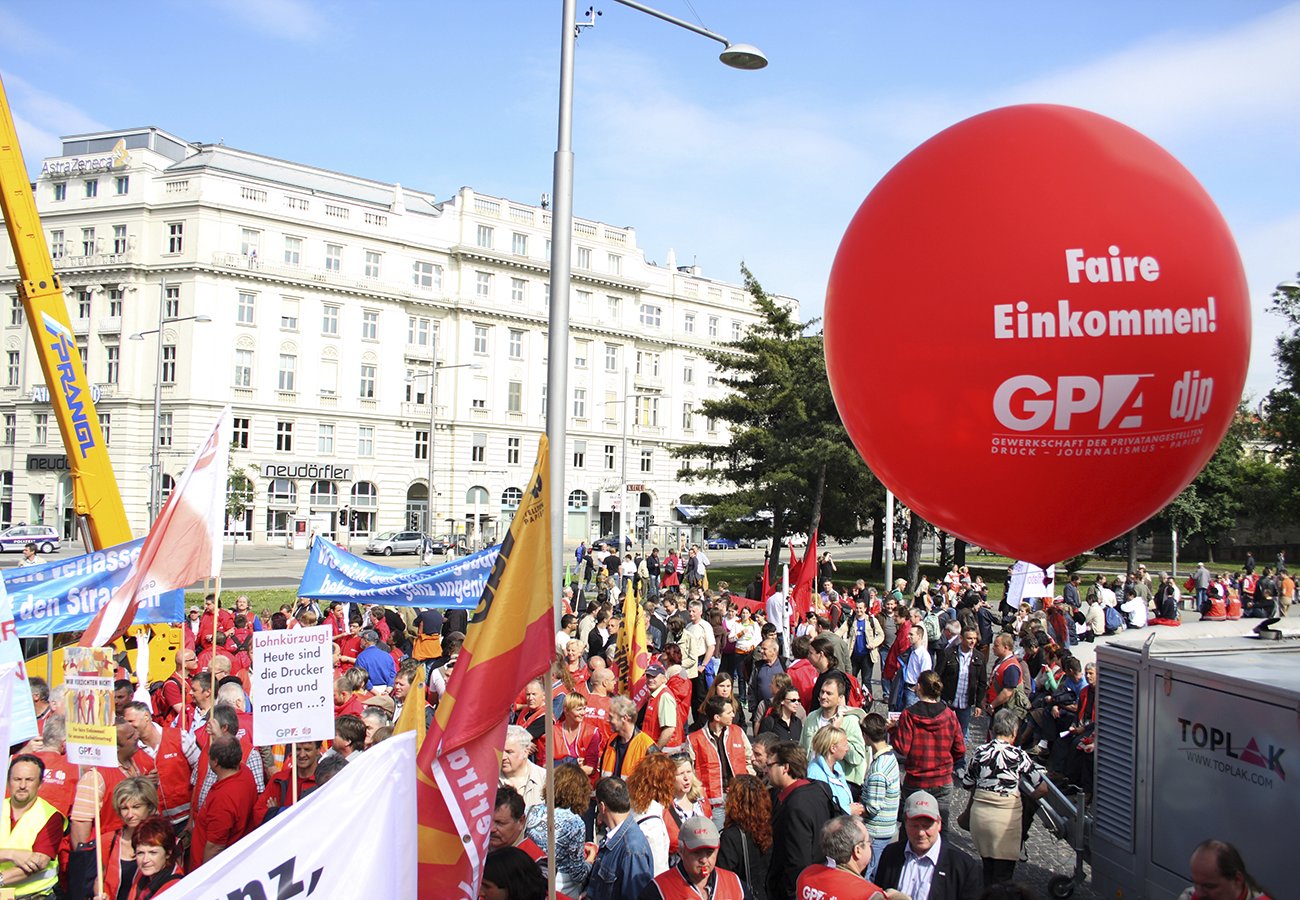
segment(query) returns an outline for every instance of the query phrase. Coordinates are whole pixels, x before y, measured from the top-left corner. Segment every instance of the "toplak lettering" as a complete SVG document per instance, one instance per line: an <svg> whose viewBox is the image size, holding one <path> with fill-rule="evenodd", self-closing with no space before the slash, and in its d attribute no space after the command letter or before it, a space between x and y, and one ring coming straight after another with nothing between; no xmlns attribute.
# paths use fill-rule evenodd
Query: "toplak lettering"
<svg viewBox="0 0 1300 900"><path fill-rule="evenodd" d="M265 879L258 879L247 883L244 887L233 890L215 900L288 900L295 897L311 895L319 885L325 867L318 868L310 874L308 883L295 879L296 857L291 857L283 863L269 871Z"/></svg>

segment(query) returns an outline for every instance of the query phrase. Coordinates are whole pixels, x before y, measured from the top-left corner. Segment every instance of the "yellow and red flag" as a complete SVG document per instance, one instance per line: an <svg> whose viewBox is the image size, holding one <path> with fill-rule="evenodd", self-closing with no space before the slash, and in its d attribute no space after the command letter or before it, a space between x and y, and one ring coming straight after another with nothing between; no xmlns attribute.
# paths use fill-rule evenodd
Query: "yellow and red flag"
<svg viewBox="0 0 1300 900"><path fill-rule="evenodd" d="M616 656L619 672L619 692L632 698L641 707L649 696L649 690L646 681L645 672L650 660L646 613L630 582L624 601L623 624L616 641Z"/></svg>
<svg viewBox="0 0 1300 900"><path fill-rule="evenodd" d="M509 707L525 682L549 669L555 652L550 538L548 444L542 436L530 482L468 627L467 638L417 758L419 900L477 896L489 834Z"/></svg>

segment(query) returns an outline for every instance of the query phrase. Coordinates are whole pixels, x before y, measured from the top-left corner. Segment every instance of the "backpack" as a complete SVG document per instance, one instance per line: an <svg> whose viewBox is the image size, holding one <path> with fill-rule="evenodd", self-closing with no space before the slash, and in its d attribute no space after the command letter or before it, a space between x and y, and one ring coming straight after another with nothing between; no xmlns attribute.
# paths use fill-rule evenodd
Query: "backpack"
<svg viewBox="0 0 1300 900"><path fill-rule="evenodd" d="M1118 611L1115 607L1107 606L1104 611L1105 626L1107 633L1116 631L1123 626L1123 621Z"/></svg>
<svg viewBox="0 0 1300 900"><path fill-rule="evenodd" d="M169 676L167 680L151 682L148 688L150 699L151 711L155 721L162 722L168 721L172 715L172 711L165 698L164 690L166 683L173 678Z"/></svg>

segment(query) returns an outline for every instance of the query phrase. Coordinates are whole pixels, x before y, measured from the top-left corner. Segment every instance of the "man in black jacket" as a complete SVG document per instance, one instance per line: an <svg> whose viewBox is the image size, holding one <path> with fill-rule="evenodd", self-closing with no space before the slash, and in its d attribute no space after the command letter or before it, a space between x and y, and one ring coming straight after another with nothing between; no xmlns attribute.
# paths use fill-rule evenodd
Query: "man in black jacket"
<svg viewBox="0 0 1300 900"><path fill-rule="evenodd" d="M939 672L942 683L941 699L954 711L962 728L964 738L968 738L972 716L983 704L987 688L987 662L983 653L978 649L979 633L975 628L965 628L958 643L944 653ZM959 770L964 764L964 760L958 766ZM958 687L964 688L959 695Z"/></svg>
<svg viewBox="0 0 1300 900"><path fill-rule="evenodd" d="M940 837L941 822L937 801L928 792L920 791L909 796L904 806L906 838L889 845L883 852L873 882L884 889L896 889L916 900L975 900L981 895L983 884L981 868L970 856Z"/></svg>
<svg viewBox="0 0 1300 900"><path fill-rule="evenodd" d="M807 755L799 745L787 740L774 746L767 756L769 781L778 794L772 825L773 840L767 877L767 893L770 898L794 898L799 874L812 863L823 861L825 857L820 848L820 835L823 825L841 813L824 781L807 781Z"/></svg>

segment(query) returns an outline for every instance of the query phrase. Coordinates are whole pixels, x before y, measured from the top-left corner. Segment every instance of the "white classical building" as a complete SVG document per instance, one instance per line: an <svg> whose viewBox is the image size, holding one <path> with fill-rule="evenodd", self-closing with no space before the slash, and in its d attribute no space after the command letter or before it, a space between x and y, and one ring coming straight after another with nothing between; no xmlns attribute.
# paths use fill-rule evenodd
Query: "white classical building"
<svg viewBox="0 0 1300 900"><path fill-rule="evenodd" d="M161 367L160 464L167 491L222 406L232 404L235 420L234 465L245 468L256 486L253 505L228 529L241 540L280 542L315 531L353 540L384 530L412 528L491 541L503 535L524 489L545 419L550 214L542 207L462 190L445 202L426 193L221 146L189 143L155 127L65 137L61 156L44 161L34 192L105 430L128 517L138 534L147 528L155 389ZM633 509L653 518L652 541L675 543L692 526L670 448L685 443L725 440L724 429L694 411L721 390L703 349L741 335L757 315L740 285L704 277L696 268L648 262L632 229L579 219L574 228L571 328L566 537L571 543L612 533L622 485ZM71 488L66 463L16 291L16 268L7 242L0 251L0 288L11 300L0 331L7 370L0 379L0 524L46 522L72 534ZM435 348L439 367L432 408L429 395ZM433 452L432 511L427 472Z"/></svg>

